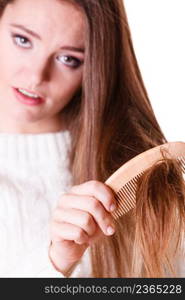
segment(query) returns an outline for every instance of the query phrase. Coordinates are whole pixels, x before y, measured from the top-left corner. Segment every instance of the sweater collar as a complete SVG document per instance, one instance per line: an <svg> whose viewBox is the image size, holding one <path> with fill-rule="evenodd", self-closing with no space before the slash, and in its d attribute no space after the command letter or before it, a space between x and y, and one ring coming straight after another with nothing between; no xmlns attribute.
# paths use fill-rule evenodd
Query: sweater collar
<svg viewBox="0 0 185 300"><path fill-rule="evenodd" d="M69 131L59 131L61 132L49 133L30 134L12 133L0 133L0 162L3 163L18 164L22 163L24 164L37 162L46 163L50 161L66 160L70 142L70 136Z"/></svg>

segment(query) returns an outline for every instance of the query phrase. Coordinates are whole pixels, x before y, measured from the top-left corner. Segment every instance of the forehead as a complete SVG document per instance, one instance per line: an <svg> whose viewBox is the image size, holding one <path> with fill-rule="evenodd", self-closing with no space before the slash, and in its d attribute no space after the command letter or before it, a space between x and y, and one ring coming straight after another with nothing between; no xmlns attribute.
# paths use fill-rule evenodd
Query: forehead
<svg viewBox="0 0 185 300"><path fill-rule="evenodd" d="M72 1L66 0L16 0L11 4L7 5L7 6L2 17L7 23L17 23L26 26L39 34L39 35L47 37L60 35L77 40L84 40L85 18L83 13L79 6Z"/></svg>

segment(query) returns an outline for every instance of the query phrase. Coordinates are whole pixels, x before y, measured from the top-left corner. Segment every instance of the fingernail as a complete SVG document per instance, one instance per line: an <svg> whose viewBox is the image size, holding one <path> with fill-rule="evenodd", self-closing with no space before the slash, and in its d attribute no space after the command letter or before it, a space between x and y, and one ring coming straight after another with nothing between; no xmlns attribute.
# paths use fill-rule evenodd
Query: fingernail
<svg viewBox="0 0 185 300"><path fill-rule="evenodd" d="M113 227L109 226L107 229L107 234L110 235L114 234L115 230Z"/></svg>
<svg viewBox="0 0 185 300"><path fill-rule="evenodd" d="M111 204L110 209L108 209L112 212L116 209L116 205L115 204Z"/></svg>

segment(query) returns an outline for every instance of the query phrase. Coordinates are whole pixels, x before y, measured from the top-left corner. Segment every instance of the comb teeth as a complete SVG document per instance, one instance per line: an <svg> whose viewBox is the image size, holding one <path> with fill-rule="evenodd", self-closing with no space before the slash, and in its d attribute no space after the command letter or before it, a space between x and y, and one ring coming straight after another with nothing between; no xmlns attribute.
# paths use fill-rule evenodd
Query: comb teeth
<svg viewBox="0 0 185 300"><path fill-rule="evenodd" d="M136 193L138 180L144 172L145 171L142 171L125 184L116 194L115 196L117 203L117 207L116 211L112 213L112 217L113 216L115 220L117 219L128 212L136 206ZM176 158L177 160L178 161L183 173L185 174L185 157L183 156L181 157Z"/></svg>
<svg viewBox="0 0 185 300"><path fill-rule="evenodd" d="M113 213L113 217L116 219L120 217L124 214L125 214L129 211L135 207L136 203L136 196L137 184L138 180L144 172L141 172L141 173L132 178L131 180L122 187L116 195L115 197L117 201L117 210Z"/></svg>
<svg viewBox="0 0 185 300"><path fill-rule="evenodd" d="M182 156L182 157L177 158L178 163L179 162L183 172L185 175L185 157Z"/></svg>

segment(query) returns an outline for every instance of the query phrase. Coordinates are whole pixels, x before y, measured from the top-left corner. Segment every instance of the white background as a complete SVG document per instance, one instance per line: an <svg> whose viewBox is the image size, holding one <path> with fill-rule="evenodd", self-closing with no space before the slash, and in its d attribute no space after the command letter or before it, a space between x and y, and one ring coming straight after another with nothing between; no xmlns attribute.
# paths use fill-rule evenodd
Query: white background
<svg viewBox="0 0 185 300"><path fill-rule="evenodd" d="M137 59L148 94L158 121L168 141L185 141L185 0L124 0L124 2L131 31L132 38Z"/></svg>

